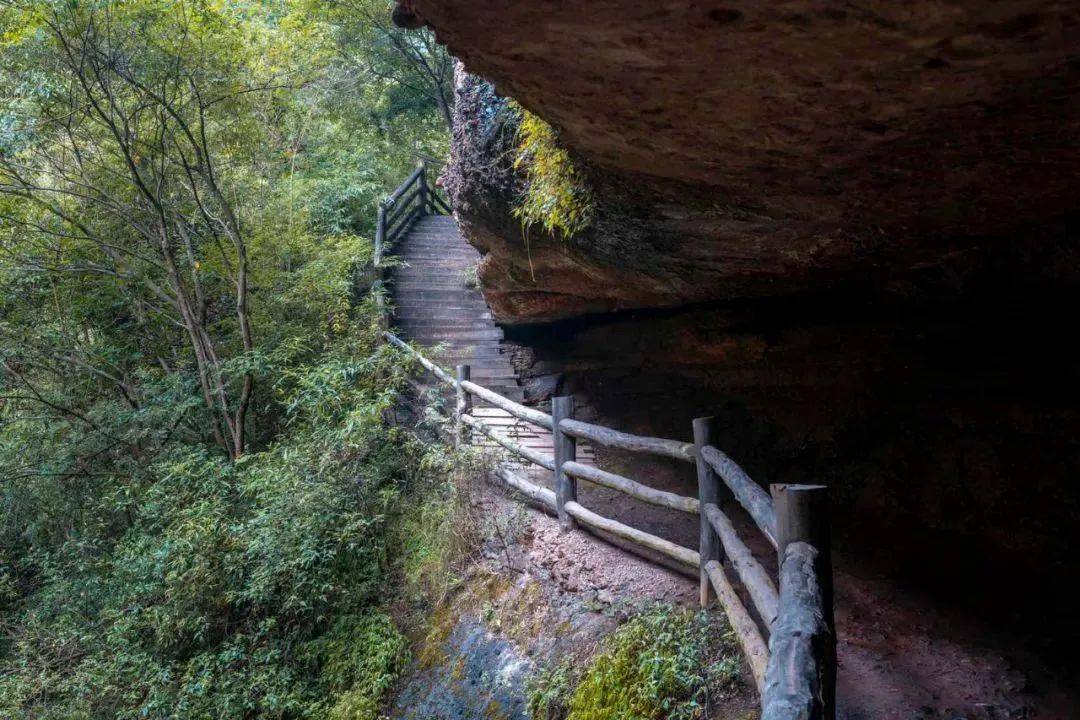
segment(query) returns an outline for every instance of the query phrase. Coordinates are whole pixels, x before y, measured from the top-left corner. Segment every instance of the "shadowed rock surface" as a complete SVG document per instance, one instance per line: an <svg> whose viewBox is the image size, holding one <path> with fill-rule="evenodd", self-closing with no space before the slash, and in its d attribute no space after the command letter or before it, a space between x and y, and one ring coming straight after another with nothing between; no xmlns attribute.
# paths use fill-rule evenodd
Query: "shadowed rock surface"
<svg viewBox="0 0 1080 720"><path fill-rule="evenodd" d="M548 239L523 235L496 221L467 187L456 209L475 229L474 243L491 254L481 278L498 320L518 322L624 308L677 305L705 300L765 296L852 285L908 295L930 282L953 292L964 278L985 273L1002 250L1054 277L1075 278L1076 264L1042 266L1040 238L1030 238L1018 252L1015 237L1032 225L1074 210L1080 155L1080 73L1076 72L1080 9L1074 4L1036 0L1009 3L967 2L859 3L792 2L765 4L603 1L586 3L417 0L413 4L465 66L555 125L567 147L587 166L599 201L596 226L564 247Z"/></svg>

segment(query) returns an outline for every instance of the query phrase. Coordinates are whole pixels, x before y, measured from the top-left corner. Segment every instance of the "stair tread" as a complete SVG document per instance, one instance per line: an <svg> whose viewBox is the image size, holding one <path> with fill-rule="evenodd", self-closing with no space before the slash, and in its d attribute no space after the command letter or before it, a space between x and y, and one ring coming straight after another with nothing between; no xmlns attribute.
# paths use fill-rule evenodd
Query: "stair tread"
<svg viewBox="0 0 1080 720"><path fill-rule="evenodd" d="M404 338L428 348L426 354L447 369L459 364L470 365L472 379L487 388L516 402L524 400L524 390L518 383L516 370L502 347L503 330L494 320L481 291L466 285L469 270L479 262L481 254L463 239L452 217L424 217L417 221L390 251L398 263L388 279L394 313L394 327ZM534 435L515 418L498 416L503 411L474 397L475 413L494 420L499 430L526 443L536 443L539 448L551 445L550 435Z"/></svg>

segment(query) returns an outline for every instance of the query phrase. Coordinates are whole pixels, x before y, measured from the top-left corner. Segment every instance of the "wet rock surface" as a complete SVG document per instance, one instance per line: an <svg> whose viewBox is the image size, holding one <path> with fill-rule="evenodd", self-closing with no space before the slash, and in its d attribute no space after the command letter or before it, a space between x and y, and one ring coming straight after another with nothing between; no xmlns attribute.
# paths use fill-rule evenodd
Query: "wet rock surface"
<svg viewBox="0 0 1080 720"><path fill-rule="evenodd" d="M411 679L397 698L392 716L404 720L456 720L501 718L520 720L527 718L525 687L526 680L536 671L533 663L504 638L491 632L477 617L465 616L457 624L441 648L449 662L436 664Z"/></svg>

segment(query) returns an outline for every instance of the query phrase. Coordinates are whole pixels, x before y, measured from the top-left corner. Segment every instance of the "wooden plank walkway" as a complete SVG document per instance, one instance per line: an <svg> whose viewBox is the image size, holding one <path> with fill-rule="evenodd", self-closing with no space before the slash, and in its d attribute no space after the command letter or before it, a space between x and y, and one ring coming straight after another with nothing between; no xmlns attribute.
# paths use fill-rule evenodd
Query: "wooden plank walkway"
<svg viewBox="0 0 1080 720"><path fill-rule="evenodd" d="M523 390L504 343L503 331L494 321L481 292L469 285L468 279L481 259L479 252L465 241L452 217L436 215L421 217L392 250L401 262L390 275L390 294L394 307L393 322L398 336L427 348L424 354L450 371L458 364L470 364L472 381L516 402L523 402ZM553 453L552 433L519 420L500 409L477 403L473 414L496 429L497 434L545 454ZM579 462L593 463L593 451L589 445L581 442L578 449ZM496 447L495 442L485 438L482 444Z"/></svg>

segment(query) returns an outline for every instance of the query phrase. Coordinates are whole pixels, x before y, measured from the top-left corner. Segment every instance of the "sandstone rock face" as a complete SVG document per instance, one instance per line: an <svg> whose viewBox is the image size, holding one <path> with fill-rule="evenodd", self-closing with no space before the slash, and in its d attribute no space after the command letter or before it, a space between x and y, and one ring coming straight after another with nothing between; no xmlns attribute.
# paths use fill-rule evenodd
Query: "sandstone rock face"
<svg viewBox="0 0 1080 720"><path fill-rule="evenodd" d="M503 216L500 224L462 210L476 227L475 242L492 255L481 278L498 317L511 323L543 320L597 311L811 291L857 283L907 294L929 284L951 286L979 271L1029 223L1069 212L1075 207L1080 135L1079 5L1045 0L868 2L840 6L826 2L744 3L608 0L585 3L416 0L412 3L469 71L483 76L558 128L568 147L588 166L601 201L594 230L568 243L524 235Z"/></svg>

